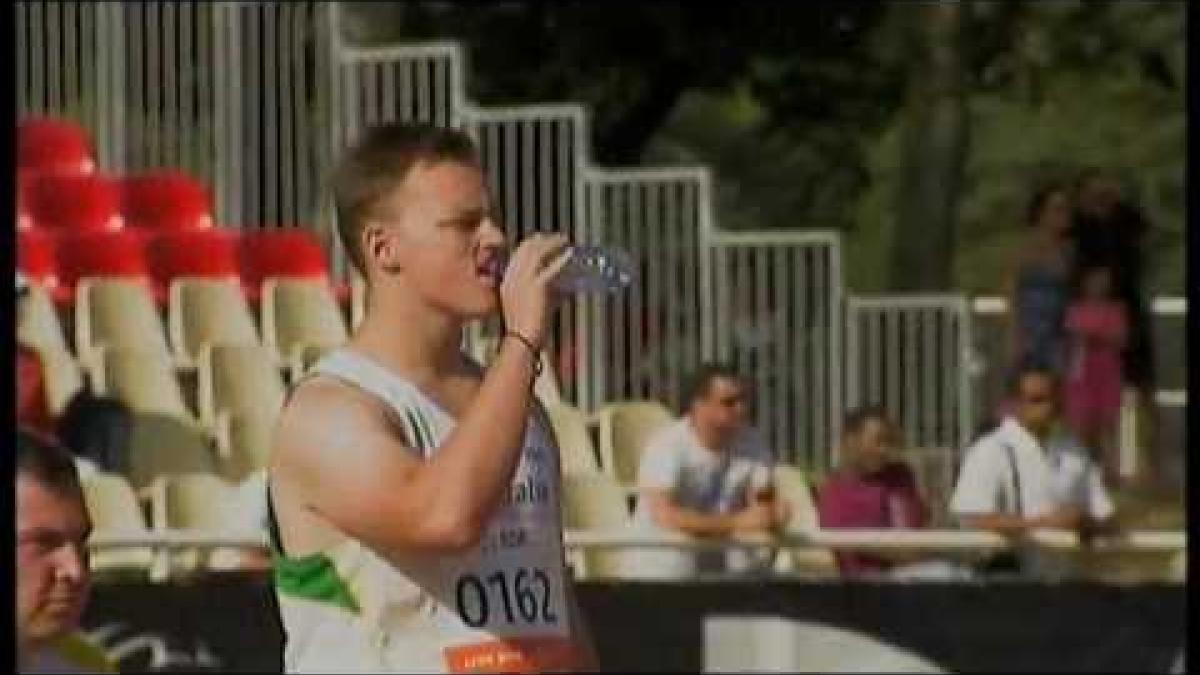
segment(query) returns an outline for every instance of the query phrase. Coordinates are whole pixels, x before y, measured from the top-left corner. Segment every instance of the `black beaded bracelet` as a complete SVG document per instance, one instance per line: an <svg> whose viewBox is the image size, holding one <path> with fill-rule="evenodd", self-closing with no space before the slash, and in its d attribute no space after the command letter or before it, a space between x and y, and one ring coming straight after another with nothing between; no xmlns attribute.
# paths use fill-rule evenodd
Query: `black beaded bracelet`
<svg viewBox="0 0 1200 675"><path fill-rule="evenodd" d="M516 339L529 349L533 358L534 370L535 378L541 375L542 371L542 362L540 358L540 352L529 339L514 331L509 330L504 333L504 337L512 337Z"/></svg>

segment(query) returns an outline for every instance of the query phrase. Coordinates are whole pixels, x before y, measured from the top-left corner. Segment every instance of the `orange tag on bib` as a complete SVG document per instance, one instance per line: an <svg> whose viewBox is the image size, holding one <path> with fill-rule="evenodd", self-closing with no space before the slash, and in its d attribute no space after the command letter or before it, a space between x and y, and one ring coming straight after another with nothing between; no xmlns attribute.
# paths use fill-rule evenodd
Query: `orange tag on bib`
<svg viewBox="0 0 1200 675"><path fill-rule="evenodd" d="M444 652L450 673L490 673L494 672L517 673L531 673L553 671L573 671L578 663L575 647L569 639L557 637L535 637L531 638L512 638L447 648Z"/></svg>

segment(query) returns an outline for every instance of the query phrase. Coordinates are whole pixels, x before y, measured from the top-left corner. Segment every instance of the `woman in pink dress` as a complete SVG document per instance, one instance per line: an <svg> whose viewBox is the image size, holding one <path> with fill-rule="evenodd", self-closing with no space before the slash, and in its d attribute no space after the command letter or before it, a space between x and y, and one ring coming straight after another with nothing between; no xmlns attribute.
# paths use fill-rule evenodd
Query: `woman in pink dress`
<svg viewBox="0 0 1200 675"><path fill-rule="evenodd" d="M1112 268L1105 264L1092 264L1079 269L1076 296L1066 313L1065 326L1068 335L1069 357L1066 379L1066 406L1067 418L1081 441L1098 455L1107 476L1112 481L1117 475L1116 434L1121 402L1122 372L1122 353L1127 343L1128 319L1124 304L1115 297Z"/></svg>

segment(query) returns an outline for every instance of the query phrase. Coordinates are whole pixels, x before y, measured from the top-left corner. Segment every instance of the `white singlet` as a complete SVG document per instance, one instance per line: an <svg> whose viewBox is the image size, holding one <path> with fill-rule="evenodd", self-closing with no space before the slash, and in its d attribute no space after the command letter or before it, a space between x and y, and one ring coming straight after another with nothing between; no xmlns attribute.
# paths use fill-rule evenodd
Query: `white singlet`
<svg viewBox="0 0 1200 675"><path fill-rule="evenodd" d="M546 422L532 413L527 423L521 456L508 494L477 546L462 555L413 552L398 559L385 559L349 536L324 551L292 558L282 552L273 510L270 515L275 587L286 637L284 668L286 672L527 672L570 669L576 660L565 593L565 564L559 509L559 457ZM410 446L426 460L434 454L452 431L456 420L413 385L361 354L342 348L323 357L310 372L347 381L386 402Z"/></svg>

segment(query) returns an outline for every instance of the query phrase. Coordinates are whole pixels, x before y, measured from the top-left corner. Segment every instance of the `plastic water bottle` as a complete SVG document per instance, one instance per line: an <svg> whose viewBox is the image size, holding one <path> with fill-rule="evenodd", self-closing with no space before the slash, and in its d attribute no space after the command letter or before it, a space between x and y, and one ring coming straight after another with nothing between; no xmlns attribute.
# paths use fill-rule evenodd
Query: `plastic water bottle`
<svg viewBox="0 0 1200 675"><path fill-rule="evenodd" d="M572 256L551 284L561 293L612 293L626 288L634 281L635 267L632 257L624 251L616 248L599 246L571 246Z"/></svg>

